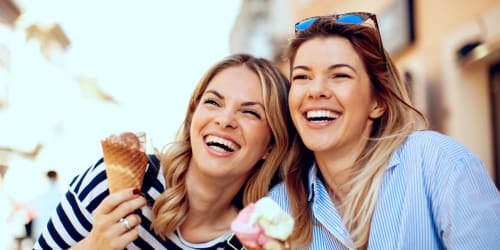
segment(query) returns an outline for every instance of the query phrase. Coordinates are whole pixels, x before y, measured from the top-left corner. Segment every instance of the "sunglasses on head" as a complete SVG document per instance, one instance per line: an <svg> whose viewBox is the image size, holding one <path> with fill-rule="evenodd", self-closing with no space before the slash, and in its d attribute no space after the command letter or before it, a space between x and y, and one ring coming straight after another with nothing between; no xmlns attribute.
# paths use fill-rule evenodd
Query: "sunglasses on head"
<svg viewBox="0 0 500 250"><path fill-rule="evenodd" d="M376 29L379 30L376 15L372 13L364 12L351 12L347 13L339 14L334 14L323 16L316 16L307 18L300 21L295 24L295 32L306 30L312 24L320 18L325 17L334 19L337 23L346 24L362 24L369 20L373 21Z"/></svg>
<svg viewBox="0 0 500 250"><path fill-rule="evenodd" d="M377 31L378 35L378 39L381 39L381 36L376 16L375 14L367 12L350 12L348 13L338 14L334 14L322 16L316 16L307 18L300 21L295 24L295 33L308 29L314 22L321 18L329 18L334 19L336 23L345 24L349 24L362 25L369 22L366 21L371 20L373 23L373 27ZM385 60L385 55L381 40L380 40L381 47L380 49Z"/></svg>

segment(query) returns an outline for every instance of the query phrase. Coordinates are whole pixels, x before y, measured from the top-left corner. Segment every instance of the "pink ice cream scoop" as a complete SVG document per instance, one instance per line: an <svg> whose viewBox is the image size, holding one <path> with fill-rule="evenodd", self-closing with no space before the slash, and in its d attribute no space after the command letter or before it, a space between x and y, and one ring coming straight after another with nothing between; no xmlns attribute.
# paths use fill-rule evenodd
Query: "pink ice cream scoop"
<svg viewBox="0 0 500 250"><path fill-rule="evenodd" d="M231 227L235 234L242 244L246 246L258 248L263 246L268 239L268 238L265 234L263 229L257 224L251 225L249 223L250 218L255 208L255 204L251 203L246 207L242 210L241 210L236 219L232 222Z"/></svg>
<svg viewBox="0 0 500 250"><path fill-rule="evenodd" d="M231 229L234 231L236 236L246 248L261 249L285 249L279 246L279 242L283 242L287 241L289 236L292 232L294 223L292 217L283 211L273 200L268 197L264 197L255 203L251 203L241 211L231 225Z"/></svg>

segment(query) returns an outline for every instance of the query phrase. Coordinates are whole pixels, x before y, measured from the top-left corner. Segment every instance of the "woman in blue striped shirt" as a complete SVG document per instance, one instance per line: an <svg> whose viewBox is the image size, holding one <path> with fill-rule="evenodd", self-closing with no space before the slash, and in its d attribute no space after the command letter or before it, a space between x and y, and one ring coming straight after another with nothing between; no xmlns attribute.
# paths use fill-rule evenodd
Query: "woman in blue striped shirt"
<svg viewBox="0 0 500 250"><path fill-rule="evenodd" d="M35 245L36 249L229 249L238 243L230 230L230 224L241 207L266 195L275 175L289 148L289 135L293 130L287 107L288 79L270 61L243 54L238 54L226 58L212 67L200 81L190 100L185 119L175 141L160 154L160 164L154 162L154 157L149 163L141 191L129 189L110 195L102 159L72 181L70 188Z"/></svg>
<svg viewBox="0 0 500 250"><path fill-rule="evenodd" d="M296 144L284 170L284 182L273 189L269 195L293 215L297 225L292 236L296 246L311 249L497 249L500 245L500 195L481 161L468 150L451 138L436 132L426 131L426 119L412 104L392 60L383 48L375 14L358 12L309 18L297 23L288 50L291 86L288 100L291 116L301 140Z"/></svg>

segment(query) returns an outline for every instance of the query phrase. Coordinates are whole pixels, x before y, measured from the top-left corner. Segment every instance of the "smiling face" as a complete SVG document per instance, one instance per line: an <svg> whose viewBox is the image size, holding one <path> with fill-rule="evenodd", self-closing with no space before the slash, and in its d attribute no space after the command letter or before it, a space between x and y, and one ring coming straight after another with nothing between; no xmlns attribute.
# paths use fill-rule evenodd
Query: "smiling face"
<svg viewBox="0 0 500 250"><path fill-rule="evenodd" d="M258 161L264 158L269 149L269 144L271 140L271 132L266 118L260 81L257 75L244 66L234 66L226 69L219 73L211 80L203 94L199 103L194 112L190 129L192 152L192 160L190 169L214 177L222 177L226 179L245 179L248 174Z"/></svg>
<svg viewBox="0 0 500 250"><path fill-rule="evenodd" d="M289 104L293 122L306 146L314 152L317 157L322 154L327 153L328 157L342 157L359 153L365 145L372 126L372 120L382 115L383 109L379 107L372 93L370 80L362 61L348 40L339 36L332 36L327 38L315 38L303 43L298 50L292 68L291 81L292 85L289 95Z"/></svg>

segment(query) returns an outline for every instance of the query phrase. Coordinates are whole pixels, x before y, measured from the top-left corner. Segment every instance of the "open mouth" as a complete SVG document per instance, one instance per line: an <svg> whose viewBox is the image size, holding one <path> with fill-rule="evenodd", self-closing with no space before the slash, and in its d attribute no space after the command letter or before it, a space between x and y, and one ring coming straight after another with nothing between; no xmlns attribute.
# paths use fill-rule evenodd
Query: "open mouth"
<svg viewBox="0 0 500 250"><path fill-rule="evenodd" d="M239 145L229 140L219 137L211 135L205 137L205 142L208 146L216 151L221 152L233 152L239 148Z"/></svg>
<svg viewBox="0 0 500 250"><path fill-rule="evenodd" d="M322 122L335 120L341 116L337 113L331 111L325 110L316 110L312 111L309 111L306 113L306 117L308 121L317 122Z"/></svg>

